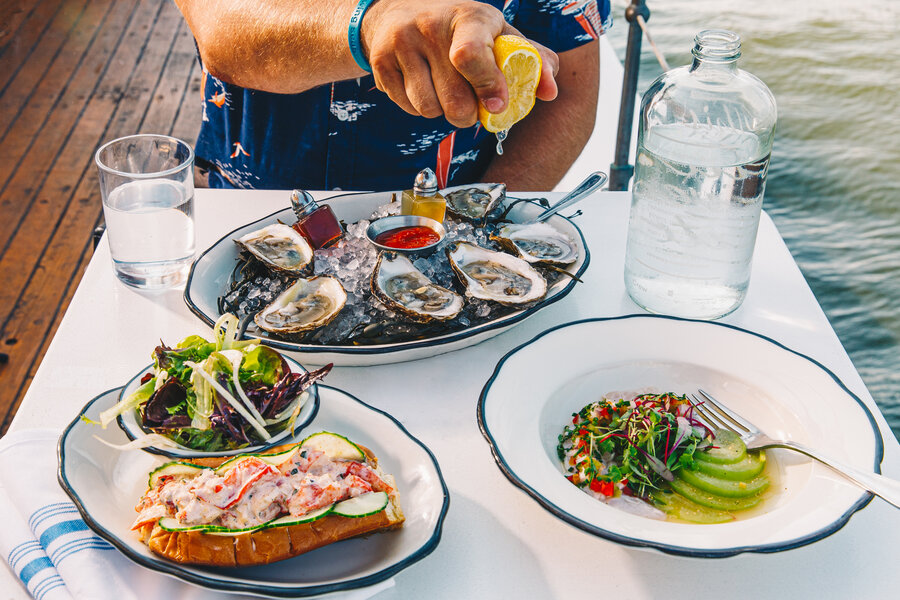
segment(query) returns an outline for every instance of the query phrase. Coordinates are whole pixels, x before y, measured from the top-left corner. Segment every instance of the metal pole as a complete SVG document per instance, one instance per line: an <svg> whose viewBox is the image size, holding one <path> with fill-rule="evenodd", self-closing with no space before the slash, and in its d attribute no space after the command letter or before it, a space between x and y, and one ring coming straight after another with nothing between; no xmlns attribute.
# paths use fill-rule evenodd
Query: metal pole
<svg viewBox="0 0 900 600"><path fill-rule="evenodd" d="M639 15L646 21L650 18L650 12L643 0L632 0L625 12L626 21L630 22L624 67L624 73L614 163L610 165L609 190L616 191L628 190L629 181L633 174L634 168L629 162L633 120L642 41L642 31L637 21Z"/></svg>

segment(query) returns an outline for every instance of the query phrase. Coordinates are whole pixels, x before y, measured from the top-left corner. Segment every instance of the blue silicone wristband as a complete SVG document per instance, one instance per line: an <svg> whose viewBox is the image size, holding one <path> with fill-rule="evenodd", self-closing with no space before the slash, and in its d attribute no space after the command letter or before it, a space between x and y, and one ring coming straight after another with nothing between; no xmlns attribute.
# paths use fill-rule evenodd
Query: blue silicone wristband
<svg viewBox="0 0 900 600"><path fill-rule="evenodd" d="M360 30L363 18L366 11L376 0L359 0L359 1L351 16L348 29L348 38L350 51L357 65L364 70L371 73L372 69L363 52L360 36Z"/></svg>

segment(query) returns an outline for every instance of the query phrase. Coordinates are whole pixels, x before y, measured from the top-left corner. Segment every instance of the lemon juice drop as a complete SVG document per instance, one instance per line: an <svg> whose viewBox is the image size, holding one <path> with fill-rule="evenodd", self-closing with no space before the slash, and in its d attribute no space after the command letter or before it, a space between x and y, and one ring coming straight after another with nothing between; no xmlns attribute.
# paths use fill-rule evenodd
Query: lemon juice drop
<svg viewBox="0 0 900 600"><path fill-rule="evenodd" d="M497 139L496 152L498 155L502 155L503 153L502 143L507 139L508 134L508 130L497 131L495 135Z"/></svg>

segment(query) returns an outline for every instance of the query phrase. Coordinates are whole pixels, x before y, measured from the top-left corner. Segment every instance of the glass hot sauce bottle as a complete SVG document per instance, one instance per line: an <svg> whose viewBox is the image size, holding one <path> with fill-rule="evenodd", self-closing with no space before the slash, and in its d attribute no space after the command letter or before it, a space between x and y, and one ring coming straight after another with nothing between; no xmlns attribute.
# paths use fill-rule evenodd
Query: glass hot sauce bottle
<svg viewBox="0 0 900 600"><path fill-rule="evenodd" d="M326 205L320 206L308 191L302 190L293 190L291 197L292 207L298 220L292 227L303 235L314 249L324 248L334 244L343 236L343 228L330 207Z"/></svg>
<svg viewBox="0 0 900 600"><path fill-rule="evenodd" d="M419 172L416 176L413 189L403 191L401 199L401 214L428 217L441 223L445 217L446 203L444 198L438 191L438 185L436 175L429 167Z"/></svg>

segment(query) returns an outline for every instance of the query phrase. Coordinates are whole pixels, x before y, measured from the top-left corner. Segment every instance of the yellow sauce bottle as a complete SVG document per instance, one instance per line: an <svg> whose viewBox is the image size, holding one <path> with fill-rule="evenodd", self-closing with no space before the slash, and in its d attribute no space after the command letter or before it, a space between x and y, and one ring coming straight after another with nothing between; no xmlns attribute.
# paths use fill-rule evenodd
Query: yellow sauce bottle
<svg viewBox="0 0 900 600"><path fill-rule="evenodd" d="M401 199L401 214L428 217L439 222L443 221L446 208L446 202L443 196L438 193L437 179L434 173L429 167L417 173L413 189L403 191Z"/></svg>

